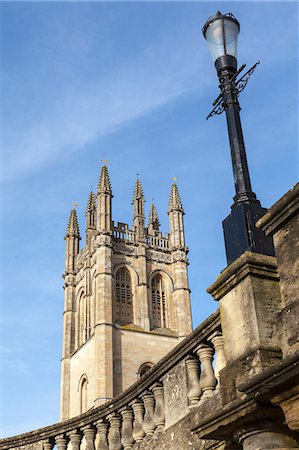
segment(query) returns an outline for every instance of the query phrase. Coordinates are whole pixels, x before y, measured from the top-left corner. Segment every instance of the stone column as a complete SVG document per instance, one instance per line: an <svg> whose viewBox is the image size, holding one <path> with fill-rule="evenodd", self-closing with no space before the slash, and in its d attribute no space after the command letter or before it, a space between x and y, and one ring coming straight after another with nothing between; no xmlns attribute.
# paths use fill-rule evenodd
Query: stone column
<svg viewBox="0 0 299 450"><path fill-rule="evenodd" d="M134 412L133 433L133 437L137 443L142 441L145 435L145 433L143 427L144 406L142 401L138 399L135 399L130 405L132 408Z"/></svg>
<svg viewBox="0 0 299 450"><path fill-rule="evenodd" d="M198 358L192 355L188 355L185 361L187 376L188 394L187 394L189 402L189 407L192 408L198 405L198 402L202 394L202 390L199 384L199 363Z"/></svg>
<svg viewBox="0 0 299 450"><path fill-rule="evenodd" d="M284 450L290 448L294 449L299 448L297 440L291 435L290 431L286 429L284 433L280 426L277 426L272 422L265 420L260 420L256 426L245 425L245 426L234 433L234 441L242 445L242 450L262 450L277 449Z"/></svg>
<svg viewBox="0 0 299 450"><path fill-rule="evenodd" d="M100 419L100 420L95 423L97 424L95 424L97 428L99 441L98 442L97 450L109 450L108 443L108 438L109 422L103 419Z"/></svg>
<svg viewBox="0 0 299 450"><path fill-rule="evenodd" d="M138 264L139 268L138 272L139 278L139 284L136 289L137 295L137 301L134 302L134 312L136 309L137 314L134 313L134 323L140 325L144 330L149 331L150 329L149 307L148 302L148 287L147 268L146 245L142 242L138 242Z"/></svg>
<svg viewBox="0 0 299 450"><path fill-rule="evenodd" d="M165 420L164 394L164 392L163 385L160 383L156 383L152 386L151 391L153 392L155 401L155 407L153 419L155 423L156 427L155 433L159 433L163 431L164 430Z"/></svg>
<svg viewBox="0 0 299 450"><path fill-rule="evenodd" d="M125 407L120 411L122 418L121 438L121 442L123 446L124 450L129 450L133 448L134 441L133 434L133 413L131 408L129 407Z"/></svg>
<svg viewBox="0 0 299 450"><path fill-rule="evenodd" d="M113 249L111 236L102 234L97 236L97 263L95 279L96 280L95 317L95 333L94 338L95 342L94 346L95 350L95 398L94 405L98 406L113 398L113 329L112 308L113 288L112 259Z"/></svg>
<svg viewBox="0 0 299 450"><path fill-rule="evenodd" d="M72 450L80 450L80 447L82 438L82 434L76 430L73 431L69 433L68 434L72 446Z"/></svg>
<svg viewBox="0 0 299 450"><path fill-rule="evenodd" d="M174 290L172 294L172 299L177 319L177 332L180 339L185 338L188 334L192 332L192 325L190 301L190 291L188 281L188 268L187 248L181 248L172 252L172 261L173 259L172 269L174 285Z"/></svg>
<svg viewBox="0 0 299 450"><path fill-rule="evenodd" d="M58 450L66 450L68 444L68 440L64 434L63 434L55 437L55 443L57 447Z"/></svg>
<svg viewBox="0 0 299 450"><path fill-rule="evenodd" d="M219 374L220 370L224 367L226 363L225 359L224 350L224 346L222 333L218 331L215 331L208 339L212 344L214 347L216 355L216 362L215 366L214 371L215 376L219 383Z"/></svg>
<svg viewBox="0 0 299 450"><path fill-rule="evenodd" d="M109 446L109 450L122 450L121 437L120 435L121 419L120 415L118 413L114 412L115 413L112 413L107 417L110 423L110 427L108 437Z"/></svg>
<svg viewBox="0 0 299 450"><path fill-rule="evenodd" d="M85 450L95 450L95 442L94 444L96 434L96 430L92 425L91 427L90 425L83 428L82 429L84 436L86 440L86 446Z"/></svg>
<svg viewBox="0 0 299 450"><path fill-rule="evenodd" d="M153 435L155 430L155 424L153 419L154 413L154 407L155 403L154 398L152 393L148 392L145 392L141 397L143 401L144 405L145 412L144 415L143 428L147 437Z"/></svg>
<svg viewBox="0 0 299 450"><path fill-rule="evenodd" d="M201 390L202 388L203 394L202 399L213 395L213 392L217 383L212 365L213 356L214 350L206 345L202 344L195 350L200 360L201 366L200 382L199 383Z"/></svg>
<svg viewBox="0 0 299 450"><path fill-rule="evenodd" d="M46 440L42 442L43 448L43 450L52 450L54 446L54 443L49 439Z"/></svg>

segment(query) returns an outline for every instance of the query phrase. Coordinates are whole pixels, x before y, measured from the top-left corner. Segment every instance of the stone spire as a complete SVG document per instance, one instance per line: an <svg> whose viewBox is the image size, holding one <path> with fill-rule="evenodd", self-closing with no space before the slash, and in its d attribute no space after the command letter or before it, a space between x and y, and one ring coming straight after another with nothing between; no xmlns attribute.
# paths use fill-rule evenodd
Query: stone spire
<svg viewBox="0 0 299 450"><path fill-rule="evenodd" d="M160 224L156 207L152 202L150 209L148 227L150 233L151 233L155 230L157 230L158 232Z"/></svg>
<svg viewBox="0 0 299 450"><path fill-rule="evenodd" d="M71 211L69 220L65 235L66 245L66 253L65 270L66 274L74 274L76 271L76 258L79 252L79 247L80 235L77 216L75 208L74 207Z"/></svg>
<svg viewBox="0 0 299 450"><path fill-rule="evenodd" d="M134 189L133 200L132 204L134 204L134 201L141 200L145 201L144 196L143 189L140 181L139 178L137 178Z"/></svg>
<svg viewBox="0 0 299 450"><path fill-rule="evenodd" d="M182 249L185 247L184 228L184 223L183 219L184 211L180 197L177 185L174 181L171 187L171 189L168 212L170 225L170 239L171 245L173 249Z"/></svg>
<svg viewBox="0 0 299 450"><path fill-rule="evenodd" d="M144 229L145 217L144 208L145 200L142 186L140 181L139 178L137 178L134 189L132 204L134 208L134 218L133 225L137 234L137 238L141 238L144 237Z"/></svg>
<svg viewBox="0 0 299 450"><path fill-rule="evenodd" d="M86 214L93 212L96 208L95 199L94 193L91 191L89 195L88 201L87 203Z"/></svg>
<svg viewBox="0 0 299 450"><path fill-rule="evenodd" d="M98 205L97 212L97 227L100 233L112 233L112 191L107 166L104 164L102 167L99 181L98 185L97 196Z"/></svg>
<svg viewBox="0 0 299 450"><path fill-rule="evenodd" d="M76 210L74 207L71 211L69 220L66 232L65 238L71 237L78 237L80 240L80 235L78 222Z"/></svg>
<svg viewBox="0 0 299 450"><path fill-rule="evenodd" d="M110 180L108 170L106 165L103 165L101 171L100 177L98 185L98 193L108 193L112 196L112 192Z"/></svg>
<svg viewBox="0 0 299 450"><path fill-rule="evenodd" d="M168 213L169 213L174 210L180 211L184 213L178 189L177 184L174 182L171 187L171 190L169 204Z"/></svg>
<svg viewBox="0 0 299 450"><path fill-rule="evenodd" d="M92 236L95 234L96 226L96 205L95 196L93 192L91 191L89 195L86 211L85 217L86 215L86 242L90 244Z"/></svg>

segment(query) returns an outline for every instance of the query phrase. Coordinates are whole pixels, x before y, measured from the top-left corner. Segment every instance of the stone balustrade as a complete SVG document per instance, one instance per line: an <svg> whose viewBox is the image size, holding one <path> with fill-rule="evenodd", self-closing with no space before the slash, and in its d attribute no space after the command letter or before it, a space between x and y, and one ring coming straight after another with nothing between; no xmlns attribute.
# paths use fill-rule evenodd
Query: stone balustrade
<svg viewBox="0 0 299 450"><path fill-rule="evenodd" d="M160 248L158 249L167 250L170 248L170 243L169 239L165 238L161 236L147 236L147 244L151 247Z"/></svg>
<svg viewBox="0 0 299 450"><path fill-rule="evenodd" d="M163 434L165 430L190 413L190 408L204 402L217 392L219 382L218 377L219 371L225 364L223 350L219 312L217 311L204 322L157 364L143 377L119 396L99 407L92 409L81 415L63 422L11 438L3 439L0 444L2 450L12 449L33 450L53 450L54 446L58 450L127 450L146 446L150 447L150 442ZM213 359L216 355L216 360L213 367Z"/></svg>

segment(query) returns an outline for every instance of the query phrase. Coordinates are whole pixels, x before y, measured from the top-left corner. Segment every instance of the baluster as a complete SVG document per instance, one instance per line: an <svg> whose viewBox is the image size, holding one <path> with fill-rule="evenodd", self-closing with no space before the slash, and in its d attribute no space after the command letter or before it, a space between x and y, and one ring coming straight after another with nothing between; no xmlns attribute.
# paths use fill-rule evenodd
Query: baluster
<svg viewBox="0 0 299 450"><path fill-rule="evenodd" d="M215 376L219 383L219 373L221 369L225 367L226 363L226 361L224 351L224 346L222 333L218 331L217 331L211 335L209 339L212 343L215 349L216 357L216 362L214 372Z"/></svg>
<svg viewBox="0 0 299 450"><path fill-rule="evenodd" d="M121 438L120 434L121 418L118 413L113 413L109 414L107 418L108 419L110 423L110 427L108 437L109 446L109 450L122 450Z"/></svg>
<svg viewBox="0 0 299 450"><path fill-rule="evenodd" d="M99 440L97 448L97 450L109 450L108 443L108 438L109 422L103 419L99 419L95 424L97 428Z"/></svg>
<svg viewBox="0 0 299 450"><path fill-rule="evenodd" d="M144 408L143 403L140 399L135 399L134 401L129 404L133 407L132 408L134 413L133 432L133 437L137 443L142 441L145 435L145 433L143 429L143 424Z"/></svg>
<svg viewBox="0 0 299 450"><path fill-rule="evenodd" d="M68 440L64 434L62 434L55 437L55 443L57 447L58 450L66 450L68 442Z"/></svg>
<svg viewBox="0 0 299 450"><path fill-rule="evenodd" d="M81 433L76 430L72 431L73 432L68 433L69 438L72 445L72 450L80 450L80 448L82 437L82 433Z"/></svg>
<svg viewBox="0 0 299 450"><path fill-rule="evenodd" d="M143 401L144 405L145 412L144 415L143 428L147 437L153 435L155 430L155 424L153 420L154 410L154 405L155 403L154 398L152 393L148 392L145 392L141 397Z"/></svg>
<svg viewBox="0 0 299 450"><path fill-rule="evenodd" d="M43 448L43 450L52 450L54 446L54 443L49 439L46 440L42 442Z"/></svg>
<svg viewBox="0 0 299 450"><path fill-rule="evenodd" d="M152 387L151 389L154 395L155 403L154 417L153 417L156 427L157 427L155 433L159 433L163 431L164 430L165 420L164 398L164 392L163 385L160 383L155 383Z"/></svg>
<svg viewBox="0 0 299 450"><path fill-rule="evenodd" d="M121 440L121 442L124 448L124 450L128 450L133 448L134 441L133 434L133 413L131 408L127 406L120 410L120 411L122 418Z"/></svg>
<svg viewBox="0 0 299 450"><path fill-rule="evenodd" d="M93 426L89 425L83 428L82 429L83 433L86 440L86 446L85 450L95 450L95 442L96 430Z"/></svg>
<svg viewBox="0 0 299 450"><path fill-rule="evenodd" d="M217 383L214 373L212 365L213 356L214 350L205 344L201 344L196 350L196 352L200 360L201 365L200 386L203 392L202 398L209 397L213 395L213 391Z"/></svg>
<svg viewBox="0 0 299 450"><path fill-rule="evenodd" d="M189 407L192 408L198 405L198 402L202 394L202 390L199 384L199 362L198 358L192 355L188 355L185 361L186 369L187 373L188 387L188 392L187 396L189 401Z"/></svg>

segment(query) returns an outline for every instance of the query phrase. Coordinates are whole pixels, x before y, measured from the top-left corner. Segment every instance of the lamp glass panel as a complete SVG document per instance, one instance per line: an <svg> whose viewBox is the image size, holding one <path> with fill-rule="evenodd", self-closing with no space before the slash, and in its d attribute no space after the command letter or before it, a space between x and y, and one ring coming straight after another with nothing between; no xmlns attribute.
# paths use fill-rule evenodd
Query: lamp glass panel
<svg viewBox="0 0 299 450"><path fill-rule="evenodd" d="M205 36L208 43L209 49L212 56L213 61L215 62L219 57L224 55L223 29L222 24L222 20L220 19L212 22L207 28Z"/></svg>
<svg viewBox="0 0 299 450"><path fill-rule="evenodd" d="M224 19L225 40L226 46L226 54L232 56L237 57L237 42L239 31L239 29L236 23L231 20L228 20Z"/></svg>

